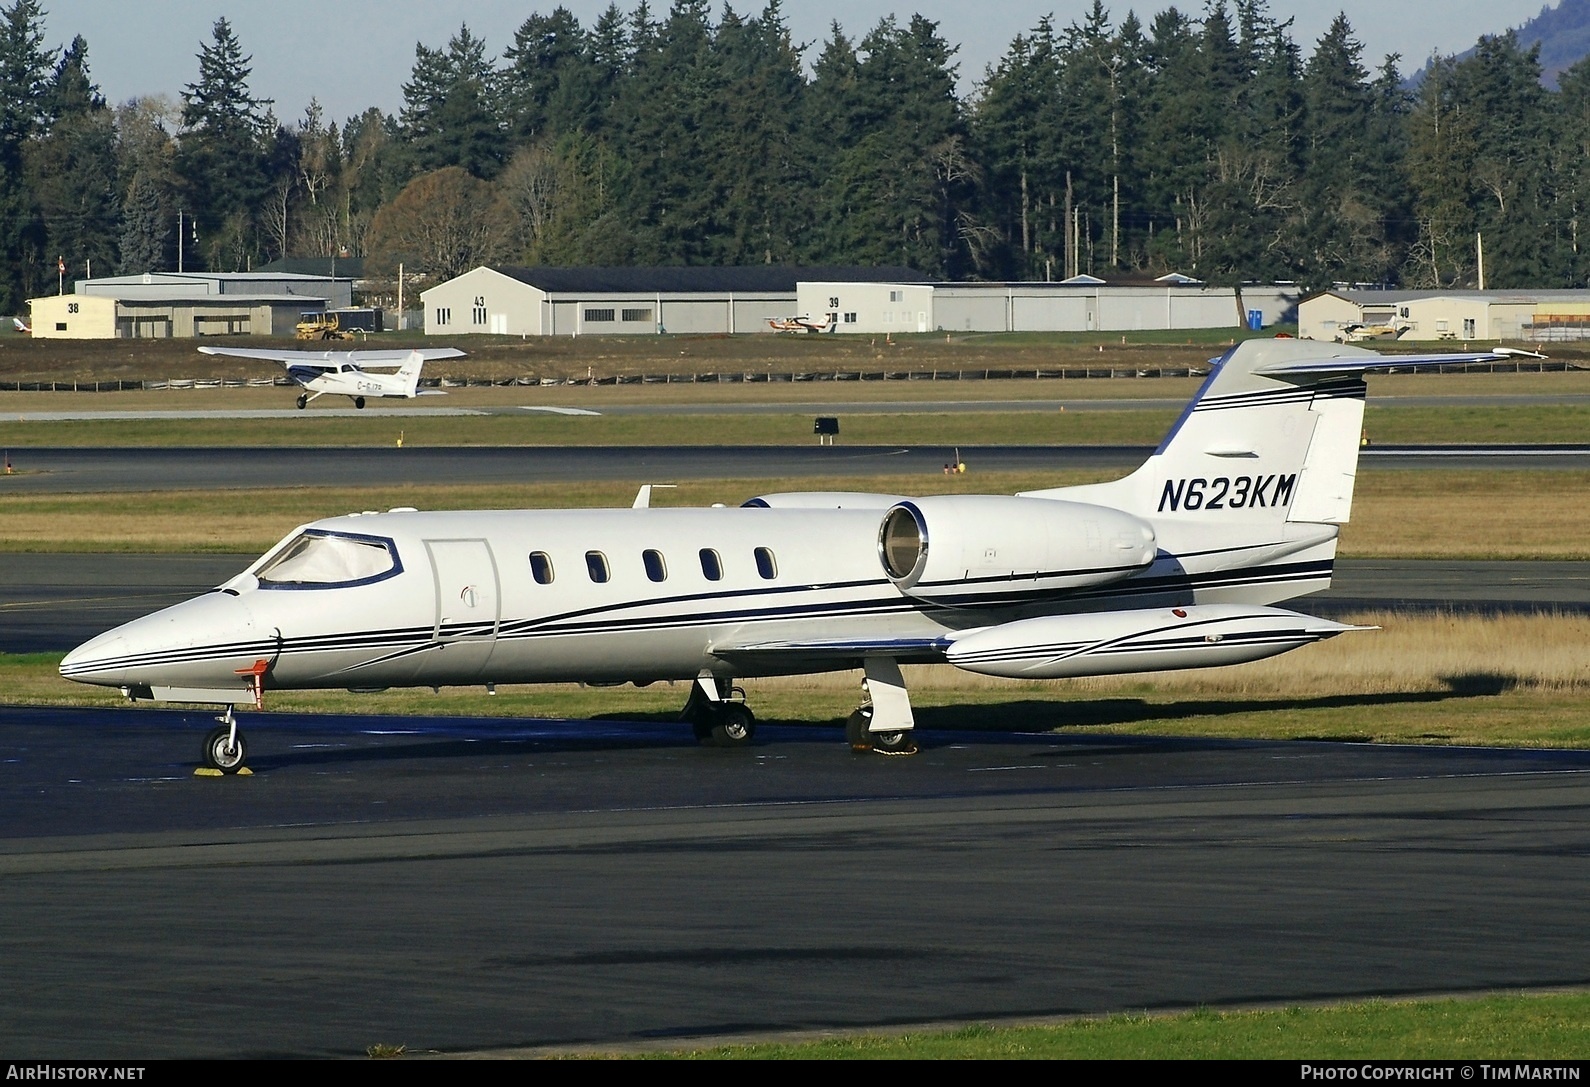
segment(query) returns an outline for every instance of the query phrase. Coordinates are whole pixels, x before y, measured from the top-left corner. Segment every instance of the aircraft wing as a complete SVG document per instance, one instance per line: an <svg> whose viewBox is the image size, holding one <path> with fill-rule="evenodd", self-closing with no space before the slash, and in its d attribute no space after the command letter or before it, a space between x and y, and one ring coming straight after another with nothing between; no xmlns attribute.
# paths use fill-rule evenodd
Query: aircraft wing
<svg viewBox="0 0 1590 1087"><path fill-rule="evenodd" d="M837 638L826 639L750 641L715 645L711 651L716 657L733 660L794 661L824 661L849 658L886 657L912 662L938 662L944 660L944 653L957 637L967 632L957 632L954 636L920 637Z"/></svg>
<svg viewBox="0 0 1590 1087"><path fill-rule="evenodd" d="M340 351L311 351L235 348L202 346L197 349L204 354L272 361L288 365L295 363L347 362L362 368L369 366L400 366L416 352L426 361L465 356L464 351L454 348L396 349Z"/></svg>

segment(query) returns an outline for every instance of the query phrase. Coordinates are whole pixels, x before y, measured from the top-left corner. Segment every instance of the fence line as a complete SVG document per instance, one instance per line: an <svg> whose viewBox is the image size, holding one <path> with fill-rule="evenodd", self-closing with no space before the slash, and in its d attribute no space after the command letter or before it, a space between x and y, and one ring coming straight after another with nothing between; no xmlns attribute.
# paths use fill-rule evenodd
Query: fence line
<svg viewBox="0 0 1590 1087"><path fill-rule="evenodd" d="M625 375L598 377L547 377L531 374L508 379L434 377L421 379L420 385L433 388L463 388L665 384L792 383L903 381L1057 380L1080 380L1114 378L1180 378L1204 376L1208 370L1196 367L1091 367L1047 369L955 369L916 371L875 371L765 372L753 371ZM294 385L288 377L271 378L76 381L0 382L0 391L101 392L265 387ZM1414 372L1447 373L1500 373L1555 372L1585 368L1579 363L1555 360L1518 359L1485 363L1439 364L1417 367Z"/></svg>

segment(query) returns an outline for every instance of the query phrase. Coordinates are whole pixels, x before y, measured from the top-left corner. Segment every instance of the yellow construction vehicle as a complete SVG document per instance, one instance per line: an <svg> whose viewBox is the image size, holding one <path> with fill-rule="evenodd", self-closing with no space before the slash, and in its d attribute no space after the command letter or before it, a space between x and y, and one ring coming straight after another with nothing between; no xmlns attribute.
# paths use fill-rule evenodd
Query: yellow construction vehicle
<svg viewBox="0 0 1590 1087"><path fill-rule="evenodd" d="M340 329L339 314L314 311L300 313L300 319L296 325L296 338L300 340L330 340L353 339L355 334L353 330Z"/></svg>

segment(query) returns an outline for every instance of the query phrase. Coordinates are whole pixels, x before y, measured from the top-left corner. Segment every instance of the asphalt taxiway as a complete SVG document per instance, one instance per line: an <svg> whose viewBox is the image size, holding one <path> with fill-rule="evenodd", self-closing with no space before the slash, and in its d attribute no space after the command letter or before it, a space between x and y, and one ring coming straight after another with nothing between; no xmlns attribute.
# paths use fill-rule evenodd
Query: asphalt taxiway
<svg viewBox="0 0 1590 1087"><path fill-rule="evenodd" d="M1101 1011L1590 984L1582 909L1590 890L1590 752L1506 751L924 731L922 754L896 759L851 755L835 729L768 726L744 752L697 748L678 724L341 718L280 715L249 721L253 777L193 778L190 768L202 714L0 709L0 1053L31 1059L360 1055L372 1043L444 1051L587 1045Z"/></svg>
<svg viewBox="0 0 1590 1087"><path fill-rule="evenodd" d="M817 446L796 446L407 447L297 448L259 447L175 448L12 448L8 452L15 474L0 477L0 493L68 493L228 489L297 486L367 486L373 481L394 485L620 480L658 483L685 480L935 474L958 451L950 446ZM1498 446L1372 447L1364 451L1362 470L1399 468L1590 470L1590 445ZM1042 473L1084 469L1129 472L1153 451L1149 446L960 446L958 452L973 471Z"/></svg>

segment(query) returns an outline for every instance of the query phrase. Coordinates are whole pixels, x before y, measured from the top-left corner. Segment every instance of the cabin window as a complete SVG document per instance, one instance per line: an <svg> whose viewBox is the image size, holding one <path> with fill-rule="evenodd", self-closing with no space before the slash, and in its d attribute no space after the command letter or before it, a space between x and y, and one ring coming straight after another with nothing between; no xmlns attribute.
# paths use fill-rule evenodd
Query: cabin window
<svg viewBox="0 0 1590 1087"><path fill-rule="evenodd" d="M702 572L706 579L712 581L722 580L723 574L721 557L716 550L709 548L700 549L699 555Z"/></svg>
<svg viewBox="0 0 1590 1087"><path fill-rule="evenodd" d="M381 538L311 531L302 534L280 549L255 574L262 588L314 588L366 583L402 572L390 540Z"/></svg>
<svg viewBox="0 0 1590 1087"><path fill-rule="evenodd" d="M647 576L653 582L663 582L667 576L666 566L662 552L652 549L643 551L643 561Z"/></svg>
<svg viewBox="0 0 1590 1087"><path fill-rule="evenodd" d="M587 551L586 560L588 572L591 581L595 583L605 583L609 581L610 575L608 561L604 553L597 551Z"/></svg>
<svg viewBox="0 0 1590 1087"><path fill-rule="evenodd" d="M556 576L552 561L547 553L538 551L530 553L529 560L533 577L538 584L551 584Z"/></svg>
<svg viewBox="0 0 1590 1087"><path fill-rule="evenodd" d="M776 561L772 550L766 547L757 547L754 552L758 572L763 579L771 580L777 577L777 570Z"/></svg>

